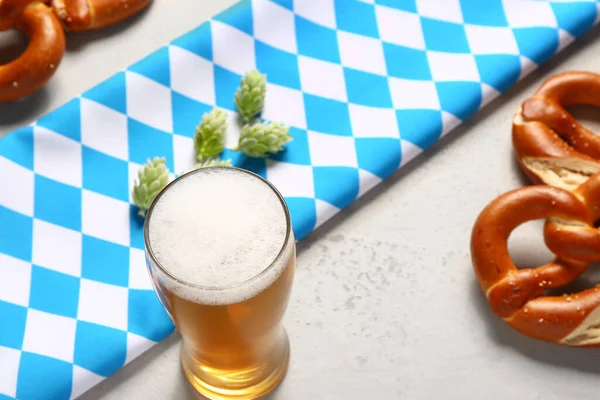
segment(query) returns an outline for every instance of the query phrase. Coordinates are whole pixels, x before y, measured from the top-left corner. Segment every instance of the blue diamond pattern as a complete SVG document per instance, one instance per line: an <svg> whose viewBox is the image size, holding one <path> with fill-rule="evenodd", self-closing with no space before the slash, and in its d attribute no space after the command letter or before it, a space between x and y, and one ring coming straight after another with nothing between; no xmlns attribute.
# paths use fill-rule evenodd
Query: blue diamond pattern
<svg viewBox="0 0 600 400"><path fill-rule="evenodd" d="M256 40L255 46L257 67L262 73L266 74L269 82L296 89L300 89L300 82L297 55L280 50Z"/></svg>
<svg viewBox="0 0 600 400"><path fill-rule="evenodd" d="M287 144L283 151L272 156L271 159L294 164L305 165L310 165L310 149L308 141L307 132L303 130L293 127L292 126L289 132L293 138L291 142Z"/></svg>
<svg viewBox="0 0 600 400"><path fill-rule="evenodd" d="M189 98L174 91L172 94L173 126L174 133L192 138L194 137L195 130L204 114L211 111L212 107L205 104Z"/></svg>
<svg viewBox="0 0 600 400"><path fill-rule="evenodd" d="M434 110L396 110L398 124L400 129L402 139L409 141L423 149L426 149L439 139L442 132L442 121L441 112Z"/></svg>
<svg viewBox="0 0 600 400"><path fill-rule="evenodd" d="M259 158L245 157L241 158L237 165L241 168L246 169L255 173L259 175L264 178L267 178L267 174L266 163L265 159Z"/></svg>
<svg viewBox="0 0 600 400"><path fill-rule="evenodd" d="M122 160L110 156L86 146L82 146L83 170L83 187L101 194L125 201L129 200L128 171L128 163Z"/></svg>
<svg viewBox="0 0 600 400"><path fill-rule="evenodd" d="M349 102L356 104L375 107L391 107L392 103L387 79L386 77L373 74L348 68L344 68L344 72L347 92Z"/></svg>
<svg viewBox="0 0 600 400"><path fill-rule="evenodd" d="M128 68L128 70L138 73L151 79L168 87L170 86L170 63L168 47L162 47Z"/></svg>
<svg viewBox="0 0 600 400"><path fill-rule="evenodd" d="M81 116L79 110L79 99L73 99L66 104L56 109L53 113L43 116L37 123L38 125L65 136L74 140L81 140Z"/></svg>
<svg viewBox="0 0 600 400"><path fill-rule="evenodd" d="M345 136L351 136L352 132L350 122L349 112L347 103L306 94L304 96L304 102L306 110L306 116L308 129L311 130Z"/></svg>
<svg viewBox="0 0 600 400"><path fill-rule="evenodd" d="M421 21L426 45L428 50L455 53L469 53L470 51L465 30L462 24L459 24L443 21L427 18L422 18Z"/></svg>
<svg viewBox="0 0 600 400"><path fill-rule="evenodd" d="M475 58L479 72L481 77L481 81L493 87L499 91L502 92L506 91L516 83L520 75L520 60L518 56L508 55L476 55ZM497 74L498 68L504 68L505 74L501 75Z"/></svg>
<svg viewBox="0 0 600 400"><path fill-rule="evenodd" d="M0 156L4 157L22 166L31 170L33 169L33 152L34 144L33 127L23 127L6 136L0 143Z"/></svg>
<svg viewBox="0 0 600 400"><path fill-rule="evenodd" d="M249 35L253 35L253 26L252 7L250 1L242 1L225 10L218 15L214 17L215 20L223 22L244 32Z"/></svg>
<svg viewBox="0 0 600 400"><path fill-rule="evenodd" d="M166 157L166 164L170 170L174 170L173 161L173 148L172 135L131 119L128 120L129 142L129 159L135 163L144 164L149 159L156 157Z"/></svg>
<svg viewBox="0 0 600 400"><path fill-rule="evenodd" d="M470 115L474 113L479 107L481 103L481 87L478 83L470 82L437 82L436 86L442 110L447 111L462 119L466 119Z"/></svg>
<svg viewBox="0 0 600 400"><path fill-rule="evenodd" d="M8 229L0 229L0 252L30 262L32 253L33 220L29 217L11 210L7 208L0 206L0 226L5 227L11 227Z"/></svg>
<svg viewBox="0 0 600 400"><path fill-rule="evenodd" d="M83 235L82 248L82 277L100 282L127 287L129 276L129 248L121 245L86 235ZM97 256L102 253L102 258Z"/></svg>
<svg viewBox="0 0 600 400"><path fill-rule="evenodd" d="M375 0L376 5L377 4L386 6L400 10L417 13L417 10L415 0Z"/></svg>
<svg viewBox="0 0 600 400"><path fill-rule="evenodd" d="M359 2L342 0L335 0L335 8L337 25L338 29L352 33L377 38L379 37L378 31L378 27L375 15L375 11L373 6L369 4Z"/></svg>
<svg viewBox="0 0 600 400"><path fill-rule="evenodd" d="M101 376L109 376L123 366L126 358L127 351L126 342L127 344L126 332L96 324L81 321L77 321L77 326L74 351L74 364L85 368ZM106 358L106 354L111 355Z"/></svg>
<svg viewBox="0 0 600 400"><path fill-rule="evenodd" d="M119 72L103 82L99 84L82 94L82 97L95 101L121 113L127 113L126 96L126 80L124 72Z"/></svg>
<svg viewBox="0 0 600 400"><path fill-rule="evenodd" d="M293 0L271 0L274 2L290 10L293 10Z"/></svg>
<svg viewBox="0 0 600 400"><path fill-rule="evenodd" d="M34 265L32 271L30 307L45 312L73 318L77 317L79 289L80 278L75 277Z"/></svg>
<svg viewBox="0 0 600 400"><path fill-rule="evenodd" d="M316 207L315 200L311 198L295 197L286 197L285 200L291 215L292 225L294 228L294 234L296 239L299 240L303 238L313 231L316 224Z"/></svg>
<svg viewBox="0 0 600 400"><path fill-rule="evenodd" d="M356 168L344 167L313 167L314 177L315 197L334 205L339 208L344 208L354 200L358 196L359 188L359 182L358 171Z"/></svg>
<svg viewBox="0 0 600 400"><path fill-rule="evenodd" d="M17 399L43 400L48 398L50 394L54 399L69 399L72 391L72 377L73 365L67 362L37 354L28 352L23 352L21 356L19 371L19 378L17 388Z"/></svg>
<svg viewBox="0 0 600 400"><path fill-rule="evenodd" d="M368 171L382 179L384 179L398 169L401 161L401 145L399 139L385 138L355 138L358 164L359 168ZM390 153L390 157L386 159L384 163L381 162L381 153Z"/></svg>
<svg viewBox="0 0 600 400"><path fill-rule="evenodd" d="M0 329L0 346L18 349L22 346L25 328L27 312L27 308L0 300L0 320L3 321L2 329Z"/></svg>
<svg viewBox="0 0 600 400"><path fill-rule="evenodd" d="M222 83L216 88L216 105L219 107L230 110L235 111L236 109L234 102L234 96L236 91L240 84L241 76L219 66L215 66L215 79Z"/></svg>
<svg viewBox="0 0 600 400"><path fill-rule="evenodd" d="M513 30L520 52L520 54L528 57L538 64L542 64L550 58L557 51L559 42L557 30L552 28L545 28L519 28Z"/></svg>
<svg viewBox="0 0 600 400"><path fill-rule="evenodd" d="M35 175L35 203L34 216L39 219L77 231L81 230L81 190L75 187L61 183L39 175Z"/></svg>
<svg viewBox="0 0 600 400"><path fill-rule="evenodd" d="M593 26L596 18L595 12L597 5L591 2L584 2L580 3L567 4L553 3L551 5L558 22L559 27L567 31L573 36L578 37Z"/></svg>
<svg viewBox="0 0 600 400"><path fill-rule="evenodd" d="M187 50L200 56L208 60L212 60L213 56L212 47L212 38L210 22L205 22L195 29L172 41L172 45L174 45Z"/></svg>
<svg viewBox="0 0 600 400"><path fill-rule="evenodd" d="M424 80L431 80L431 74L427 56L425 51L383 42L383 46L388 74L391 76L405 79ZM412 61L409 63L405 62L408 58Z"/></svg>
<svg viewBox="0 0 600 400"><path fill-rule="evenodd" d="M148 290L130 290L128 304L129 310L128 331L135 334L142 336L154 341L159 341L163 339L172 332L174 328L165 310L159 301L155 292ZM150 320L156 321L160 320L164 321L163 327L159 330L155 329L146 323Z"/></svg>
<svg viewBox="0 0 600 400"><path fill-rule="evenodd" d="M339 49L335 30L328 28L296 15L295 17L297 45L299 54L305 56L335 63L340 63Z"/></svg>
<svg viewBox="0 0 600 400"><path fill-rule="evenodd" d="M81 140L81 126L80 103L80 99L73 99L53 112L40 118L37 124L48 129L77 141Z"/></svg>
<svg viewBox="0 0 600 400"><path fill-rule="evenodd" d="M464 21L467 24L503 27L507 25L507 21L502 4L502 0L488 0L484 1L476 0L461 0L461 9Z"/></svg>
<svg viewBox="0 0 600 400"><path fill-rule="evenodd" d="M426 150L448 132L443 121L469 119L493 93L488 86L503 94L525 75L524 66L537 67L552 58L571 36L578 38L598 21L597 1L542 2L548 13L515 20L522 3L512 1L510 14L503 0L460 0L460 17L449 2L440 1L434 10L423 0L271 0L289 23L266 25L264 12L274 8L243 0L161 47L26 126L21 127L0 140L0 160L10 171L0 171L0 182L14 180L14 162L34 175L34 193L22 191L24 206L15 212L13 192L0 190L0 254L22 260L31 270L31 276L14 278L19 301L0 300L0 345L20 355L17 384L0 375L0 388L22 400L39 398L65 400L90 388L85 372L106 378L123 366L128 355L139 354L142 338L149 344L162 340L175 329L154 291L140 284L139 270L144 254L143 222L135 205L129 203L132 167L156 156L166 156L169 169L177 174L191 167L193 148L187 147L203 114L217 105L235 114L233 96L245 71L255 66L268 75L267 105L261 118L288 123L293 140L279 153L262 160L231 151L236 139L231 139L221 156L274 182L288 205L296 238L302 240L330 216L322 211L347 207L371 182L371 174L383 179L402 166L402 156L414 146ZM68 167L48 163L56 150L32 134L36 125L68 138ZM178 67L171 53L191 52L212 65L205 74ZM59 343L32 342L41 332L25 331L45 320L58 323L48 329L76 329L60 335ZM66 271L49 269L62 266L66 246L82 246L74 252L82 264ZM60 226L65 237L43 237L36 219ZM244 46L218 38L220 23L233 28L227 31L249 40ZM81 112L81 97L118 112L94 115L104 107L89 107ZM241 126L232 115L228 135L235 135ZM46 243L57 243L57 251L39 256ZM128 70L151 80L125 79ZM97 124L105 121L111 135L103 135ZM393 23L405 17L422 24ZM473 34L489 34L485 42ZM231 57L213 57L231 52Z"/></svg>

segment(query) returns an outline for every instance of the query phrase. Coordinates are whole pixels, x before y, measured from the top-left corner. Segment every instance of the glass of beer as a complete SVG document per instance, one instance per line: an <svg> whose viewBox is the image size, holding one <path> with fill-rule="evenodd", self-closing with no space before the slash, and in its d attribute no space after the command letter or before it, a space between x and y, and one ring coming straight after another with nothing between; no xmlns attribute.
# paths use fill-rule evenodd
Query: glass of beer
<svg viewBox="0 0 600 400"><path fill-rule="evenodd" d="M268 181L249 171L231 167L210 167L196 170L178 177L158 195L147 214L144 229L147 265L156 293L182 337L181 354L182 369L187 379L198 392L211 399L253 399L269 392L279 384L287 370L289 358L289 341L282 321L289 299L295 267L296 250L289 212L283 197Z"/></svg>

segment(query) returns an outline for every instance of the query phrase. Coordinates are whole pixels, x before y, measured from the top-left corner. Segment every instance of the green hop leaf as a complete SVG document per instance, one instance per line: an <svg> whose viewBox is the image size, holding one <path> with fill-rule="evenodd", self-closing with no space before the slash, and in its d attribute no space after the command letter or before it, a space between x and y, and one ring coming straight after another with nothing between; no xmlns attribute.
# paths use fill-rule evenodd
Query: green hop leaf
<svg viewBox="0 0 600 400"><path fill-rule="evenodd" d="M264 107L264 103L266 92L266 76L260 73L256 68L246 73L244 77L242 77L240 86L236 91L234 100L237 108L245 123L247 123L261 112Z"/></svg>
<svg viewBox="0 0 600 400"><path fill-rule="evenodd" d="M257 158L266 157L267 153L275 154L281 150L285 144L292 140L292 136L288 134L289 127L277 122L273 122L268 124L262 123L251 125L246 125L242 128L240 137L238 142L238 146L233 149L233 151L241 151L248 156Z"/></svg>
<svg viewBox="0 0 600 400"><path fill-rule="evenodd" d="M214 167L231 166L232 164L230 159L226 160L212 159L208 159L196 164L193 168L192 170L209 167Z"/></svg>
<svg viewBox="0 0 600 400"><path fill-rule="evenodd" d="M132 193L134 203L139 207L139 216L144 217L147 211L156 197L164 188L167 184L169 179L169 171L165 164L165 157L155 157L152 161L148 159L146 164L138 170L138 179L134 184Z"/></svg>
<svg viewBox="0 0 600 400"><path fill-rule="evenodd" d="M227 127L227 113L219 108L215 108L208 113L205 113L195 131L194 143L197 155L197 160L200 162L205 159L213 158L217 156L224 150L225 144L225 138Z"/></svg>

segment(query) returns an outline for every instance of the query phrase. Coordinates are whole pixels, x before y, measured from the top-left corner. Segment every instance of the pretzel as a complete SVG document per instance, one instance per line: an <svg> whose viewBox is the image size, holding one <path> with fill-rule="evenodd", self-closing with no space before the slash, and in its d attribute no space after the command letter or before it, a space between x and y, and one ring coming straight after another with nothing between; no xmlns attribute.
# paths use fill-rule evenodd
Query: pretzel
<svg viewBox="0 0 600 400"><path fill-rule="evenodd" d="M573 105L590 105L600 107L600 75L588 72L566 72L554 76L545 81L532 97L525 100L513 119L512 139L516 157L521 168L533 183L542 183L570 190L574 189L592 175L600 171L600 138L582 125L564 108Z"/></svg>
<svg viewBox="0 0 600 400"><path fill-rule="evenodd" d="M51 7L60 20L67 31L80 31L97 29L120 22L130 17L145 8L150 2L150 0L51 0Z"/></svg>
<svg viewBox="0 0 600 400"><path fill-rule="evenodd" d="M47 6L40 2L5 0L0 3L0 26L4 28L15 28L21 31L30 38L29 46L18 58L7 64L0 66L0 102L12 101L28 95L43 86L53 75L60 63L65 50L65 35L58 20Z"/></svg>
<svg viewBox="0 0 600 400"><path fill-rule="evenodd" d="M544 82L531 98L525 100L513 118L512 140L518 164L534 185L510 191L499 196L485 207L474 224L471 237L471 257L476 278L493 312L515 329L533 338L562 345L582 347L600 347L600 286L569 295L551 296L547 290L560 288L572 282L588 269L591 262L600 261L600 232L594 225L600 218L600 139L574 119L564 107L579 104L600 106L600 75L587 72L568 72L556 75ZM517 269L508 254L507 241L512 231L526 221L545 219L544 238L546 245L557 256L552 262L534 269Z"/></svg>
<svg viewBox="0 0 600 400"><path fill-rule="evenodd" d="M0 65L0 102L14 101L29 95L43 86L53 76L61 61L65 51L65 31L79 31L97 29L119 22L137 13L147 6L151 0L0 0L0 31L16 28L26 34L29 39L28 47L22 55L5 65Z"/></svg>

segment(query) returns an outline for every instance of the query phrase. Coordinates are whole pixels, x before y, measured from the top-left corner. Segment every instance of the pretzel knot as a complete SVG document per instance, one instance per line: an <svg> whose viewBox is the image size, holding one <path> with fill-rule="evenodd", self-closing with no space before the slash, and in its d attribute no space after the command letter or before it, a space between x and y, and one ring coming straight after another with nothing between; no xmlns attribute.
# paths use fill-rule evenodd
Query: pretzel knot
<svg viewBox="0 0 600 400"><path fill-rule="evenodd" d="M594 176L573 192L544 185L535 185L510 191L493 200L480 214L474 226L471 241L471 254L476 277L493 311L515 329L537 339L574 346L600 346L600 288L596 287L568 296L545 296L546 289L558 288L572 282L584 272L592 261L600 260L600 232L594 226L594 221L598 216L595 200L600 197L600 174ZM518 269L509 256L507 242L512 231L518 226L526 222L545 218L544 238L548 247L557 256L554 261L534 269Z"/></svg>
<svg viewBox="0 0 600 400"><path fill-rule="evenodd" d="M600 346L600 286L569 295L551 296L546 290L562 287L572 282L585 272L591 262L600 261L600 231L594 227L600 216L600 138L577 122L564 107L577 104L600 106L600 75L584 72L569 72L556 75L545 82L532 97L526 100L513 118L513 144L519 165L535 185L510 191L496 198L481 212L473 228L471 240L471 252L474 270L480 286L494 312L516 330L537 339L572 346ZM507 242L512 230L527 221L545 219L544 238L546 245L556 256L554 261L534 269L518 269L509 256Z"/></svg>

